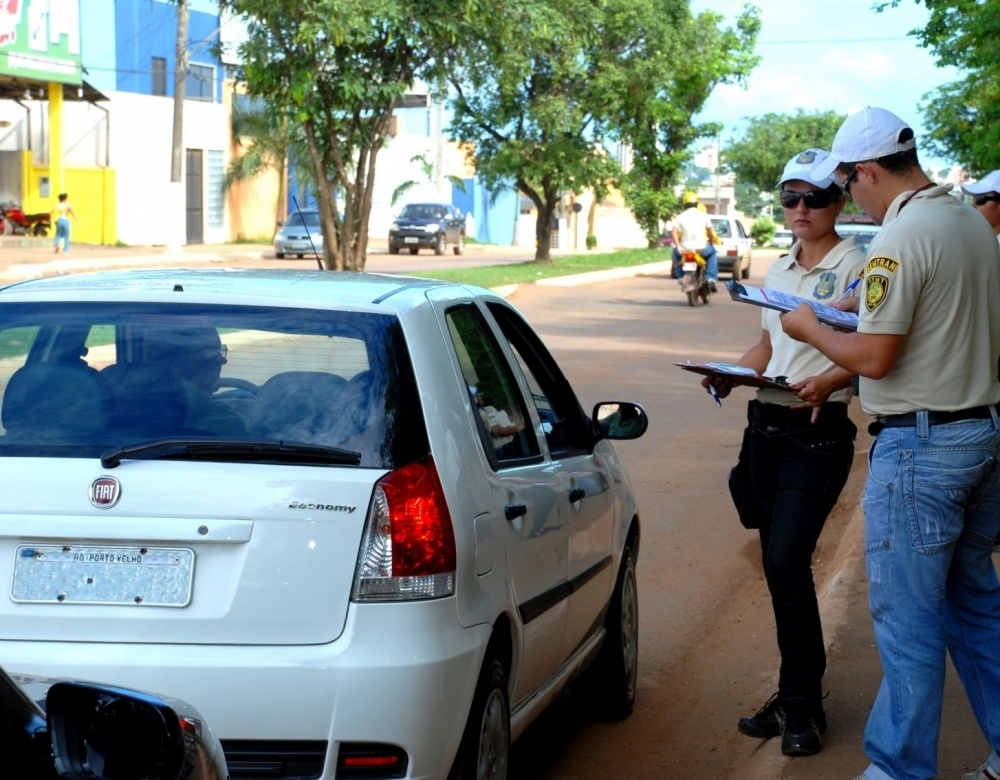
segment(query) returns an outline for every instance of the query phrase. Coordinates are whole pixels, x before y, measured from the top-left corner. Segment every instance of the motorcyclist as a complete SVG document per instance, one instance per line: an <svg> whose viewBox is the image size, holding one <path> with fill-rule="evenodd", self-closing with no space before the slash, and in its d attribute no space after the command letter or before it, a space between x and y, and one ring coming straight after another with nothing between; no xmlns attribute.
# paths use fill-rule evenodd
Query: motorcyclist
<svg viewBox="0 0 1000 780"><path fill-rule="evenodd" d="M685 251L696 251L704 258L706 265L705 276L712 292L716 292L716 283L718 279L718 259L714 244L720 243L713 229L709 215L698 208L699 204L697 193L688 189L682 196L683 211L676 219L672 231L673 242L674 278L681 278L681 257Z"/></svg>

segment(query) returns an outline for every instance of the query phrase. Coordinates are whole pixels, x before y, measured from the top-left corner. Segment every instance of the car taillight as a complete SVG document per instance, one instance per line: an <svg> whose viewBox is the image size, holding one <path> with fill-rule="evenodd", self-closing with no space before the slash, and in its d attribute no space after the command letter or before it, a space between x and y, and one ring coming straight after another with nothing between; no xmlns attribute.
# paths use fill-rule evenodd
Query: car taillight
<svg viewBox="0 0 1000 780"><path fill-rule="evenodd" d="M728 248L726 254L729 257L734 257L738 255L738 249L734 248Z"/></svg>
<svg viewBox="0 0 1000 780"><path fill-rule="evenodd" d="M361 545L352 596L354 601L393 601L437 598L453 594L456 564L454 530L437 470L432 457L427 457L389 473L376 484Z"/></svg>

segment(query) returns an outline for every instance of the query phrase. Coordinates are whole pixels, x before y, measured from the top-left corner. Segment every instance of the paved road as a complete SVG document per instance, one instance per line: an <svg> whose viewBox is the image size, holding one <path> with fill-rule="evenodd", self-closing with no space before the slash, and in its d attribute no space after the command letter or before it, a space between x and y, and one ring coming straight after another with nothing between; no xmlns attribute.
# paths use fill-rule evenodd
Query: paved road
<svg viewBox="0 0 1000 780"><path fill-rule="evenodd" d="M670 279L646 276L578 287L521 287L512 300L532 320L574 383L585 406L604 399L627 398L642 401L651 413L652 425L643 440L617 445L639 496L645 524L639 564L641 619L639 700L634 716L623 723L589 723L572 705L572 695L561 698L516 747L512 776L525 780L628 777L685 780L713 776L765 780L847 780L865 768L860 736L881 675L872 640L861 563L861 519L856 503L864 470L865 433L859 437L855 472L837 516L830 521L817 554L817 572L830 651L827 707L831 723L821 755L795 760L781 757L778 741L752 741L735 733L735 720L758 706L775 687L773 625L753 535L739 528L724 489L725 476L736 454L745 398L727 400L719 410L696 385L696 379L669 364L679 358L734 360L757 336L759 313L718 295L708 307L689 308ZM49 247L19 248L0 241L0 282L101 268L200 264L252 268L312 268L316 260L276 260L270 248L258 245L199 246L171 254L160 248L74 246L70 256L55 258ZM949 677L941 751L941 777L954 779L980 763L987 752L953 672ZM368 259L368 270L386 272L527 261L531 255L517 250L470 246L466 256L389 255L375 247ZM755 254L753 283L759 284L772 253ZM855 419L863 429L865 416L856 408Z"/></svg>

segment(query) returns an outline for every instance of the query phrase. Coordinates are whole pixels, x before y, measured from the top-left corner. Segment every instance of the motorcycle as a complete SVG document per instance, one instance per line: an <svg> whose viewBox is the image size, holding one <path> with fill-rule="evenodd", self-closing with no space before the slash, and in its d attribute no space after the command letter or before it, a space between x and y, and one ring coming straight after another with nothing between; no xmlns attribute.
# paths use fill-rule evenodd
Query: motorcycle
<svg viewBox="0 0 1000 780"><path fill-rule="evenodd" d="M20 208L14 205L0 206L0 234L21 235L26 235L38 237L46 237L51 229L51 216L48 212L27 214Z"/></svg>
<svg viewBox="0 0 1000 780"><path fill-rule="evenodd" d="M711 286L706 277L706 262L699 252L688 250L681 254L681 275L679 282L681 289L686 295L690 306L694 306L699 299L707 306L713 293Z"/></svg>

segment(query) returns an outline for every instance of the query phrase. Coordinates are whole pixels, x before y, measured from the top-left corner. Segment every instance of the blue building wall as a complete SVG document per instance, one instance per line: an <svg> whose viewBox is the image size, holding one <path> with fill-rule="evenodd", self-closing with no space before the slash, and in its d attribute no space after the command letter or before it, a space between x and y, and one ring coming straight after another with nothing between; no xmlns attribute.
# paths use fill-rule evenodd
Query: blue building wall
<svg viewBox="0 0 1000 780"><path fill-rule="evenodd" d="M114 35L115 65L117 73L114 89L141 94L153 94L152 57L160 57L166 60L166 91L168 98L174 95L174 74L176 62L177 12L175 5L166 0L120 0L114 4L114 29L105 33ZM213 66L214 70L214 102L221 102L221 92L225 68L213 51L219 40L220 23L217 3L206 0L189 3L188 33L189 63L197 65ZM89 0L82 8L84 20L89 14ZM95 8L103 1L97 0Z"/></svg>

